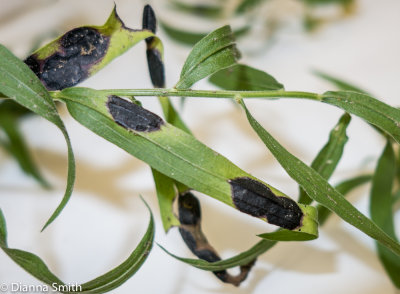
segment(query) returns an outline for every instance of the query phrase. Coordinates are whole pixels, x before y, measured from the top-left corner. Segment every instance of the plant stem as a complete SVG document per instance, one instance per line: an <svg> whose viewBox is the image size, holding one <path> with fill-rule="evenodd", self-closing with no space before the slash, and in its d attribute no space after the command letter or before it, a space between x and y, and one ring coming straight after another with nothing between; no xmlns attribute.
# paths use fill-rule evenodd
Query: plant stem
<svg viewBox="0 0 400 294"><path fill-rule="evenodd" d="M130 96L164 96L193 97L216 98L232 98L236 99L247 98L268 98L272 99L281 98L302 98L320 101L322 96L319 94L307 92L293 91L285 91L281 90L273 91L237 91L215 90L179 90L174 88L166 89L159 89L115 89L97 90L105 95ZM53 97L57 97L57 93L51 93Z"/></svg>

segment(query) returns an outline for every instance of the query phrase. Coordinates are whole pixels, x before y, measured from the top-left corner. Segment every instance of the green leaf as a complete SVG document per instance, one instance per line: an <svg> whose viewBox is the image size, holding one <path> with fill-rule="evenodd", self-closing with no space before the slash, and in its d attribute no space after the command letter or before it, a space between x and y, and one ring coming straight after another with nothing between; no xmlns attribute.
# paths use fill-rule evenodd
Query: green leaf
<svg viewBox="0 0 400 294"><path fill-rule="evenodd" d="M392 137L400 144L400 109L397 109L367 95L359 93L346 91L331 92L333 91L322 94L321 101L341 108L350 113L357 115L373 125L384 131Z"/></svg>
<svg viewBox="0 0 400 294"><path fill-rule="evenodd" d="M236 14L242 14L250 10L255 8L260 4L266 1L262 0L242 0L236 8L235 11Z"/></svg>
<svg viewBox="0 0 400 294"><path fill-rule="evenodd" d="M8 97L37 114L43 117L57 126L61 131L66 141L68 149L68 168L67 187L63 199L43 228L44 229L59 215L67 203L72 193L75 177L75 165L73 152L69 137L64 125L58 113L54 103L47 91L32 71L6 48L0 44L0 91Z"/></svg>
<svg viewBox="0 0 400 294"><path fill-rule="evenodd" d="M318 234L311 234L303 232L287 230L286 229L282 229L274 232L261 234L259 235L258 236L264 239L270 240L273 241L309 241L318 238Z"/></svg>
<svg viewBox="0 0 400 294"><path fill-rule="evenodd" d="M262 240L248 250L228 259L215 262L208 262L204 260L198 259L192 259L179 257L169 252L165 248L158 244L158 246L162 249L168 254L177 259L183 262L193 266L200 269L208 271L216 271L223 270L239 266L248 264L259 256L267 251L273 247L277 243L276 241Z"/></svg>
<svg viewBox="0 0 400 294"><path fill-rule="evenodd" d="M192 46L198 42L208 34L206 33L197 33L179 29L161 21L160 24L165 33L172 39L175 41L185 45ZM243 27L233 31L235 37L238 38L244 35L249 31L251 27L249 26L245 26Z"/></svg>
<svg viewBox="0 0 400 294"><path fill-rule="evenodd" d="M313 161L311 167L321 175L324 179L328 180L333 173L342 156L345 144L347 143L348 139L346 131L352 117L346 113L339 119L339 121L331 131L330 133L328 142L324 146ZM310 204L313 200L307 196L306 192L302 189L300 189L300 194L298 202L305 204Z"/></svg>
<svg viewBox="0 0 400 294"><path fill-rule="evenodd" d="M396 166L394 150L390 141L388 141L382 154L379 160L373 177L370 198L370 207L371 219L383 230L394 239L396 239L394 221L393 209L392 190L396 173ZM379 258L392 282L400 290L400 257L389 250L385 247L378 243L377 244L377 250Z"/></svg>
<svg viewBox="0 0 400 294"><path fill-rule="evenodd" d="M118 146L139 159L144 161L157 171L195 190L206 194L235 208L232 198L232 188L229 181L238 178L250 178L267 186L277 196L287 197L284 193L246 173L227 159L198 141L191 135L167 123L162 123L159 130L145 132L125 128L117 124L113 119L106 106L110 98L106 97L101 91L84 88L70 88L57 93L57 97L65 102L71 115L79 122L100 136ZM316 221L308 216L313 214L308 210L315 209L299 205L304 215L303 222L312 224L316 227Z"/></svg>
<svg viewBox="0 0 400 294"><path fill-rule="evenodd" d="M191 5L193 4L188 4L178 1L170 1L171 6L176 9L186 13L190 13L198 16L212 18L216 18L220 16L222 12L223 11L221 6L215 5L199 4Z"/></svg>
<svg viewBox="0 0 400 294"><path fill-rule="evenodd" d="M194 83L222 69L235 64L239 56L239 54L234 41L234 36L231 30L230 26L224 26L210 33L195 45L186 60L181 72L180 79L174 88L179 89L189 89Z"/></svg>
<svg viewBox="0 0 400 294"><path fill-rule="evenodd" d="M173 202L177 195L174 186L174 180L160 173L156 170L152 168L152 172L156 188L161 217L163 226L166 233L171 227L180 225L180 223L173 211Z"/></svg>
<svg viewBox="0 0 400 294"><path fill-rule="evenodd" d="M250 124L260 138L285 170L306 192L312 199L320 203L333 211L345 221L354 226L366 234L375 239L398 255L400 255L400 244L394 240L383 231L373 222L361 213L350 203L321 176L313 169L305 164L300 160L290 153L263 128L252 116L241 99L241 103L245 111Z"/></svg>
<svg viewBox="0 0 400 294"><path fill-rule="evenodd" d="M339 89L345 91L351 91L361 93L368 95L369 95L367 92L343 80L336 77L334 77L326 73L319 71L313 71L314 74L319 77L333 84Z"/></svg>
<svg viewBox="0 0 400 294"><path fill-rule="evenodd" d="M274 90L279 90L284 88L283 85L276 81L277 80L267 73L249 66L241 64L236 64L232 66L221 70L212 75L209 79L210 82L223 89L230 90L244 90L251 91Z"/></svg>
<svg viewBox="0 0 400 294"><path fill-rule="evenodd" d="M344 181L335 186L335 188L338 192L344 196L345 196L354 189L368 182L372 179L372 175L362 175ZM325 207L319 204L317 205L319 225L323 225L331 214L331 211Z"/></svg>
<svg viewBox="0 0 400 294"><path fill-rule="evenodd" d="M50 187L47 181L43 177L30 154L29 149L19 129L18 120L25 114L30 113L25 107L22 111L20 105L11 100L7 100L0 104L0 127L4 132L8 140L2 143L4 147L17 161L22 170L28 175L32 176L42 187L46 188Z"/></svg>
<svg viewBox="0 0 400 294"><path fill-rule="evenodd" d="M112 270L97 278L81 285L81 289L76 286L77 291L61 291L64 293L104 293L113 290L128 280L139 269L146 259L152 247L154 236L154 222L153 217L149 208L146 203L150 213L150 221L146 232L139 244L129 257L121 264ZM5 219L1 209L0 210L0 246L5 253L15 262L33 276L39 280L49 285L53 286L53 284L59 285L61 290L64 283L50 271L46 264L37 256L28 252L16 249L9 248L7 244L7 232Z"/></svg>

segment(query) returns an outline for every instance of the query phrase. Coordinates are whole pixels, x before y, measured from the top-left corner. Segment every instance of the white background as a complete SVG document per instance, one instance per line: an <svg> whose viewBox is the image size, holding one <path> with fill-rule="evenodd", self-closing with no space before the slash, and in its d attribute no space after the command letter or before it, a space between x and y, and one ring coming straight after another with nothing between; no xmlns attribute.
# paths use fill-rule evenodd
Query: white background
<svg viewBox="0 0 400 294"><path fill-rule="evenodd" d="M40 118L31 118L23 121L21 127L45 176L54 185L52 190L43 190L31 179L26 177L4 151L0 149L0 206L7 220L10 247L26 250L38 254L65 283L82 283L104 273L124 260L136 246L146 229L149 214L138 196L143 196L150 205L156 217L156 241L178 255L192 257L175 228L165 235L161 224L150 170L146 165L93 134L70 118L63 107L61 112L72 140L77 163L77 180L73 197L58 219L41 234L41 228L61 199L65 186L66 164L66 147L61 134L56 128ZM242 61L272 74L290 90L323 92L334 88L311 74L314 68L348 80L364 88L391 105L399 105L400 82L400 2L395 0L360 0L353 15L326 25L312 34L305 34L300 25L300 7L293 1L286 1L290 10L285 11L286 25L274 39L265 46L265 38L253 35L238 42L244 56ZM395 293L375 254L373 241L335 216L320 230L320 239L305 243L281 243L259 258L248 279L240 288L222 284L210 273L196 269L173 259L155 245L148 259L135 276L112 293L294 293ZM275 186L292 197L297 198L297 186L285 173L248 125L243 112L227 100L193 98L187 100L183 115L196 137L231 160L245 170ZM21 58L25 57L34 40L47 32L63 32L80 25L104 23L113 6L113 1L82 1L0 0L0 41ZM249 107L257 119L288 149L308 164L327 140L328 133L342 113L339 109L312 101L286 100L262 101L248 101ZM225 259L246 249L258 241L256 234L271 231L273 227L263 222L241 214L205 195L199 195L203 210L203 228L211 243ZM362 120L354 117L347 133L350 139L332 183L347 177L372 170L385 142ZM144 44L139 44L81 85L96 88L150 88ZM190 49L174 43L160 31L165 47L167 84L172 87L178 79L180 70ZM199 31L208 31L230 21L209 24L168 12L162 2L153 2L156 13L171 24ZM41 284L0 252L0 283ZM129 27L140 28L143 2L116 0L118 13ZM351 194L349 199L365 214L368 210L368 185ZM143 105L156 112L161 113L155 98L142 98ZM203 81L195 86L199 89L211 89L211 85ZM397 212L396 223L400 220Z"/></svg>

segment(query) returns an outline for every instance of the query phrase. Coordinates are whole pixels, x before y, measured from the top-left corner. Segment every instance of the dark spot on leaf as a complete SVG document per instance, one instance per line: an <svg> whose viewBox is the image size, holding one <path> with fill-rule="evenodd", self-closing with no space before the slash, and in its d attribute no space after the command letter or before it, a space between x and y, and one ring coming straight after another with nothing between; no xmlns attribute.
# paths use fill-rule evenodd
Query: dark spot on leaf
<svg viewBox="0 0 400 294"><path fill-rule="evenodd" d="M156 32L157 22L156 17L154 11L150 5L145 5L143 12L142 21L142 28L145 29L149 30L155 34Z"/></svg>
<svg viewBox="0 0 400 294"><path fill-rule="evenodd" d="M48 90L61 90L68 87L74 86L88 77L90 68L94 65L101 61L106 54L109 43L109 37L104 36L94 28L86 27L80 27L72 30L63 35L60 40L60 49L52 55L43 60L38 61L33 54L24 61L41 80Z"/></svg>
<svg viewBox="0 0 400 294"><path fill-rule="evenodd" d="M33 72L38 76L40 72L40 65L36 58L35 59L34 55L31 55L24 61Z"/></svg>
<svg viewBox="0 0 400 294"><path fill-rule="evenodd" d="M183 240L192 253L193 253L197 256L196 254L197 250L197 244L193 234L188 230L180 226L179 231Z"/></svg>
<svg viewBox="0 0 400 294"><path fill-rule="evenodd" d="M245 177L237 178L229 181L232 189L232 197L234 205L236 206L238 210L256 217L266 217L269 223L291 230L301 225L301 221L303 214L296 202L288 198L275 195L267 186L255 180Z"/></svg>
<svg viewBox="0 0 400 294"><path fill-rule="evenodd" d="M146 50L149 71L152 83L154 87L161 88L165 87L165 79L164 64L160 53L157 49L153 48Z"/></svg>
<svg viewBox="0 0 400 294"><path fill-rule="evenodd" d="M201 218L201 215L200 204L198 200L192 193L188 192L186 192L186 193L179 196L179 205L178 203L179 209L179 220L181 224L186 225L195 225L199 223Z"/></svg>
<svg viewBox="0 0 400 294"><path fill-rule="evenodd" d="M111 115L115 122L127 129L140 132L150 132L159 130L164 123L160 117L153 113L134 103L125 100L117 96L112 95L108 97L107 106Z"/></svg>

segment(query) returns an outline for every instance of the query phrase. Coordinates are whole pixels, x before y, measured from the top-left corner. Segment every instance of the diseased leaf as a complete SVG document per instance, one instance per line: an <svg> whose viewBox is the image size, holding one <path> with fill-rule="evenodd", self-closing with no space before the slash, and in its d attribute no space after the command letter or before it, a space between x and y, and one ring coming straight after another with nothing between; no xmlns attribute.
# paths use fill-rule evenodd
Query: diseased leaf
<svg viewBox="0 0 400 294"><path fill-rule="evenodd" d="M107 97L100 91L83 88L68 88L57 94L57 98L61 99L66 102L69 111L76 120L94 132L118 146L134 156L142 160L161 173L197 191L204 193L233 207L239 209L233 202L232 195L232 182L237 179L243 178L255 183L269 193L270 201L277 201L277 206L290 204L289 208L280 207L284 210L298 209L305 219L309 218L309 209L315 209L297 204L283 193L253 177L236 166L224 157L206 146L187 133L157 118L157 124L151 124L154 130L146 131L147 127L143 126L141 131L137 128L129 127L136 114L134 108L128 104L118 108L118 116L113 117L105 105L109 107L116 96ZM260 207L259 211L263 213L255 215L265 220L265 207ZM140 113L147 113L146 116L157 116L144 109L140 109ZM250 194L254 197L253 192L244 188L239 193ZM286 224L286 219L278 215L276 219L278 224L280 219ZM301 229L301 224L293 224ZM310 220L311 224L316 220Z"/></svg>
<svg viewBox="0 0 400 294"><path fill-rule="evenodd" d="M152 247L154 236L154 224L153 217L149 208L146 203L150 213L150 221L146 232L139 244L129 257L121 264L112 270L101 276L91 281L80 285L82 287L75 287L77 291L62 291L62 293L104 293L113 290L128 280L139 269L146 259ZM11 259L33 276L39 280L53 287L56 285L62 289L65 284L51 272L45 263L37 256L28 252L16 249L9 248L7 244L7 233L6 224L3 213L0 208L0 247Z"/></svg>
<svg viewBox="0 0 400 294"><path fill-rule="evenodd" d="M372 184L370 198L370 207L371 219L383 230L394 239L397 240L394 223L392 191L393 186L396 173L396 166L394 150L390 141L388 141L382 154L379 159L374 175L372 179ZM380 244L376 242L378 255L388 275L395 286L400 290L400 256L395 254Z"/></svg>
<svg viewBox="0 0 400 294"><path fill-rule="evenodd" d="M311 198L333 211L345 221L354 226L366 234L378 241L385 246L398 255L400 255L400 244L394 240L383 231L373 222L361 213L350 203L322 177L313 169L309 167L300 160L290 153L273 138L252 116L241 99L241 104L245 110L249 123L267 147L285 170L306 192Z"/></svg>
<svg viewBox="0 0 400 294"><path fill-rule="evenodd" d="M181 72L180 79L174 88L179 89L189 89L194 83L222 69L233 65L239 57L239 53L236 47L233 34L229 26L224 26L210 33L195 45L186 60Z"/></svg>
<svg viewBox="0 0 400 294"><path fill-rule="evenodd" d="M153 36L158 47L162 47L161 43L150 30L134 30L126 27L117 14L115 6L114 9L106 22L103 26L85 26L76 28L64 34L43 47L37 50L30 56L25 61L42 82L48 90L59 90L76 85L94 74L107 65L111 61L125 52L140 41Z"/></svg>
<svg viewBox="0 0 400 294"><path fill-rule="evenodd" d="M372 176L370 175L362 175L344 181L335 186L335 188L338 192L344 196L345 196L354 189L365 183L369 182L372 178ZM323 225L331 214L331 211L327 208L319 204L317 205L319 225Z"/></svg>
<svg viewBox="0 0 400 294"><path fill-rule="evenodd" d="M66 141L68 149L68 166L67 187L63 199L43 228L44 229L60 214L71 196L75 179L75 165L73 152L69 137L64 125L59 115L52 99L45 88L32 71L6 48L0 44L0 91L8 97L37 114L43 117L57 126L61 131Z"/></svg>
<svg viewBox="0 0 400 294"><path fill-rule="evenodd" d="M356 115L362 118L371 124L374 125L384 131L392 137L400 144L400 109L397 109L367 95L359 93L346 91L331 92L333 91L322 94L321 101L339 107L348 112Z"/></svg>
<svg viewBox="0 0 400 294"><path fill-rule="evenodd" d="M167 232L171 227L180 225L180 223L173 211L173 202L177 195L177 192L175 191L173 179L170 178L162 174L156 170L152 169L153 176L156 187L157 196L160 209L161 218L165 232Z"/></svg>
<svg viewBox="0 0 400 294"><path fill-rule="evenodd" d="M244 90L251 91L274 90L279 90L284 88L283 85L278 82L270 75L265 72L246 65L240 64L236 64L232 66L221 70L212 75L209 79L210 82L223 89L230 90Z"/></svg>
<svg viewBox="0 0 400 294"><path fill-rule="evenodd" d="M209 262L202 260L196 259L192 259L179 257L169 252L165 248L158 244L158 246L162 249L168 254L177 259L183 262L193 266L200 269L208 271L216 271L223 270L247 264L259 256L267 251L274 246L277 242L276 241L262 240L248 250L228 259L215 262Z"/></svg>
<svg viewBox="0 0 400 294"><path fill-rule="evenodd" d="M2 145L17 161L22 170L28 175L32 176L35 179L45 188L49 188L50 187L47 181L43 177L30 154L29 149L19 129L18 120L24 115L30 113L26 108L24 108L12 100L7 100L0 104L0 127L5 133L7 140Z"/></svg>
<svg viewBox="0 0 400 294"><path fill-rule="evenodd" d="M319 173L324 179L328 180L333 173L342 156L345 144L347 143L348 138L346 134L346 131L351 119L349 114L345 113L339 120L336 126L331 130L328 141L320 151L316 157L313 161L311 167ZM305 204L310 204L313 200L307 196L306 192L302 189L300 189L300 194L298 202Z"/></svg>

